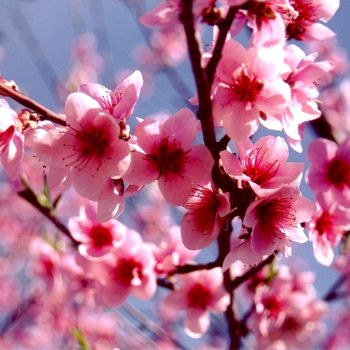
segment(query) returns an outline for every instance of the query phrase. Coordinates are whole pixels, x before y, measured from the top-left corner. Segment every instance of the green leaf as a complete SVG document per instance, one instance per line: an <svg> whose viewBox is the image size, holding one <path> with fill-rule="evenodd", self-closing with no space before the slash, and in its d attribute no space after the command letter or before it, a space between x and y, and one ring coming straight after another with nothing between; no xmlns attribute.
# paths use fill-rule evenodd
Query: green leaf
<svg viewBox="0 0 350 350"><path fill-rule="evenodd" d="M87 340L82 332L82 331L77 328L73 328L72 333L73 336L77 342L79 346L79 350L92 350Z"/></svg>

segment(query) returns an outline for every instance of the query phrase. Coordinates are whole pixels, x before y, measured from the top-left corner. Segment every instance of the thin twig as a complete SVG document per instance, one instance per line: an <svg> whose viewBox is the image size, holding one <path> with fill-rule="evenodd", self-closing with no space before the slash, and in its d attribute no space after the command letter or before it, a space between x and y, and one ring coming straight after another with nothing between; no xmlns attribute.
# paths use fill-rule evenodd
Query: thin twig
<svg viewBox="0 0 350 350"><path fill-rule="evenodd" d="M176 267L176 271L175 269L174 272L171 273L171 275L176 274L184 274L201 270L206 270L213 269L213 268L221 266L220 262L217 260L214 261L209 263L203 264L190 264L180 265Z"/></svg>
<svg viewBox="0 0 350 350"><path fill-rule="evenodd" d="M24 300L17 306L15 310L8 315L3 322L2 325L0 329L0 337L4 336L5 333L21 318L25 315L28 311L37 301L38 297L34 295Z"/></svg>
<svg viewBox="0 0 350 350"><path fill-rule="evenodd" d="M233 290L239 287L240 285L248 280L259 272L266 266L273 262L276 256L276 252L272 254L267 258L261 262L256 266L253 267L244 274L235 278L231 286L232 290Z"/></svg>
<svg viewBox="0 0 350 350"><path fill-rule="evenodd" d="M216 161L219 159L216 142L214 124L212 114L211 86L202 67L202 57L201 46L198 40L198 36L196 32L194 15L192 10L193 0L181 0L182 10L180 13L179 18L184 27L187 41L187 45L197 90L199 105L197 116L201 123L204 142L207 147Z"/></svg>
<svg viewBox="0 0 350 350"><path fill-rule="evenodd" d="M80 243L74 239L69 230L52 212L50 208L44 207L39 201L36 195L29 187L24 187L26 188L18 192L18 195L29 203L34 207L53 223L63 234L69 238L72 243L74 247L77 247Z"/></svg>
<svg viewBox="0 0 350 350"><path fill-rule="evenodd" d="M342 286L345 281L346 281L347 277L346 275L341 275L334 283L327 292L322 299L327 302L332 301L337 299L341 296L343 296L341 293L340 295L338 289Z"/></svg>
<svg viewBox="0 0 350 350"><path fill-rule="evenodd" d="M60 125L65 126L66 124L65 118L63 116L56 113L47 108L29 97L17 91L6 83L0 81L0 95L8 97L14 100L20 104L38 113L41 120L48 120Z"/></svg>
<svg viewBox="0 0 350 350"><path fill-rule="evenodd" d="M238 7L230 7L230 8L224 20L218 24L219 29L219 33L213 50L212 55L205 69L209 84L212 84L215 76L216 69L222 56L222 52L224 45L226 41L227 35L237 12L242 6Z"/></svg>
<svg viewBox="0 0 350 350"><path fill-rule="evenodd" d="M169 279L165 278L157 278L157 285L166 289L173 290L175 290L175 286L174 285Z"/></svg>

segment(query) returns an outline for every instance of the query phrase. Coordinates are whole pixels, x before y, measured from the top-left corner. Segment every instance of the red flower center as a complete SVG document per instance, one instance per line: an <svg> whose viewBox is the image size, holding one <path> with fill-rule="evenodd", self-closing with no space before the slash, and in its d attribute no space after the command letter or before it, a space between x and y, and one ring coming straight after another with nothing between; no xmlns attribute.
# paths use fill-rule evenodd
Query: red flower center
<svg viewBox="0 0 350 350"><path fill-rule="evenodd" d="M113 237L111 231L110 233L110 229L101 225L96 225L91 228L89 234L94 246L97 248L101 248L107 246L111 246L113 241Z"/></svg>
<svg viewBox="0 0 350 350"><path fill-rule="evenodd" d="M280 164L277 160L273 162L269 162L263 161L267 153L267 150L263 151L261 147L252 150L244 161L242 161L242 167L246 175L250 177L252 181L260 185L264 184L273 178L276 174L280 166Z"/></svg>
<svg viewBox="0 0 350 350"><path fill-rule="evenodd" d="M119 260L115 270L115 275L117 279L126 285L129 285L134 278L138 276L141 280L142 278L142 266L139 262L132 258L128 259L121 259Z"/></svg>
<svg viewBox="0 0 350 350"><path fill-rule="evenodd" d="M315 228L320 235L321 235L332 230L333 225L332 223L331 216L326 212L324 212L316 221L316 223Z"/></svg>
<svg viewBox="0 0 350 350"><path fill-rule="evenodd" d="M72 138L72 143L70 144L67 143L63 145L72 149L72 153L68 156L62 159L66 164L66 166L73 166L79 170L81 170L86 167L88 163L92 160L97 160L101 166L103 161L103 160L110 145L110 137L106 130L96 128L92 126L84 126L79 130L72 128L74 127L69 126L70 131L69 131ZM99 170L99 166L98 168L95 170Z"/></svg>
<svg viewBox="0 0 350 350"><path fill-rule="evenodd" d="M247 68L243 68L233 82L231 86L232 90L236 95L238 100L242 102L247 102L254 103L257 99L263 88L264 84L259 80L251 73L249 72Z"/></svg>
<svg viewBox="0 0 350 350"><path fill-rule="evenodd" d="M302 36L305 32L308 27L317 21L317 8L314 1L304 0L291 0L290 3L295 10L298 15L291 19L286 28L286 34L289 39L293 39L302 40Z"/></svg>
<svg viewBox="0 0 350 350"><path fill-rule="evenodd" d="M197 283L199 284L195 284L192 288L190 288L187 295L188 305L190 307L202 309L206 309L211 300L212 296L212 295L209 289L201 284Z"/></svg>
<svg viewBox="0 0 350 350"><path fill-rule="evenodd" d="M279 300L273 296L269 296L271 297L268 297L263 301L265 309L268 310L270 316L274 318L277 318L282 309L282 306Z"/></svg>
<svg viewBox="0 0 350 350"><path fill-rule="evenodd" d="M204 235L208 235L212 233L214 226L217 213L220 203L218 198L215 192L203 187L196 187L193 192L191 196L185 205L185 208L188 209L190 214L192 223L197 231Z"/></svg>
<svg viewBox="0 0 350 350"><path fill-rule="evenodd" d="M336 187L341 188L345 186L350 186L350 163L342 159L336 158L329 163L329 164L327 168L326 176L328 181Z"/></svg>
<svg viewBox="0 0 350 350"><path fill-rule="evenodd" d="M170 141L167 137L161 141L153 153L147 156L147 159L149 159L159 171L159 176L168 173L181 174L183 167L187 160L189 151L183 150L180 143L175 140Z"/></svg>
<svg viewBox="0 0 350 350"><path fill-rule="evenodd" d="M260 222L264 223L268 226L272 226L279 229L283 229L283 227L290 227L296 225L296 217L295 215L296 211L293 206L291 199L287 197L281 197L267 200L259 204L256 209L257 211L257 216Z"/></svg>

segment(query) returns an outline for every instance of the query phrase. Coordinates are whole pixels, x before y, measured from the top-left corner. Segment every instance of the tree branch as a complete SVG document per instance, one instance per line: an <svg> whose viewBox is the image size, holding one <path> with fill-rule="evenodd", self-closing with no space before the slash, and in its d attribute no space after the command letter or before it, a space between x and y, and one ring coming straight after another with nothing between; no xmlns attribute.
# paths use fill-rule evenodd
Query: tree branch
<svg viewBox="0 0 350 350"><path fill-rule="evenodd" d="M193 0L181 0L182 9L180 13L179 18L184 27L191 64L195 80L197 90L199 105L197 116L201 123L205 146L206 144L216 162L219 158L219 154L217 150L214 125L212 114L211 85L207 78L201 63L202 59L201 47L198 41L195 26L195 21L192 10Z"/></svg>
<svg viewBox="0 0 350 350"><path fill-rule="evenodd" d="M63 234L69 238L72 243L74 247L77 247L80 243L74 239L67 227L61 222L60 222L52 212L50 208L46 207L43 206L39 201L35 193L27 186L26 187L26 188L18 192L18 195L28 202L40 212L54 224Z"/></svg>
<svg viewBox="0 0 350 350"><path fill-rule="evenodd" d="M20 104L36 112L39 116L41 120L48 120L60 125L66 126L66 122L64 117L54 112L37 102L23 94L17 91L13 87L9 87L8 82L0 82L0 95L3 96L8 97L14 100Z"/></svg>
<svg viewBox="0 0 350 350"><path fill-rule="evenodd" d="M253 267L248 271L244 274L235 278L232 283L231 285L231 289L234 290L240 286L240 285L248 280L255 275L260 271L266 266L273 262L276 256L277 252L275 252L272 254L267 258L261 262L256 266Z"/></svg>
<svg viewBox="0 0 350 350"><path fill-rule="evenodd" d="M219 33L213 50L212 55L205 69L209 85L212 85L217 67L222 56L222 52L224 45L226 41L226 38L231 26L237 12L241 7L230 7L230 8L224 20L218 24L219 29Z"/></svg>
<svg viewBox="0 0 350 350"><path fill-rule="evenodd" d="M346 281L347 277L346 275L341 275L334 283L327 292L322 299L327 302L335 300L344 295L339 293L338 289L342 286L345 281Z"/></svg>
<svg viewBox="0 0 350 350"><path fill-rule="evenodd" d="M203 264L190 264L180 265L176 267L176 270L169 275L180 274L184 274L201 270L206 270L213 269L213 268L221 266L220 262L218 259L214 261L209 263Z"/></svg>
<svg viewBox="0 0 350 350"><path fill-rule="evenodd" d="M36 295L33 295L28 298L24 300L17 306L15 310L8 315L3 322L1 327L0 330L0 336L2 337L8 330L8 329L12 327L14 323L16 323L19 319L23 317L28 310L37 302L38 298Z"/></svg>

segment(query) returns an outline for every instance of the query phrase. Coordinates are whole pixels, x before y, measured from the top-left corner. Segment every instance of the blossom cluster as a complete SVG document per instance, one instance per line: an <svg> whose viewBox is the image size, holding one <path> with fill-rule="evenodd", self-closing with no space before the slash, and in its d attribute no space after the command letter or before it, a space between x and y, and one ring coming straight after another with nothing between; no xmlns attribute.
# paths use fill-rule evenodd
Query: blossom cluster
<svg viewBox="0 0 350 350"><path fill-rule="evenodd" d="M339 0L193 0L166 0L140 17L140 24L152 29L149 48L154 67L148 66L150 55L141 56L145 69L173 69L189 53L197 90L173 113L142 115L137 106L148 72L133 71L111 89L95 82L101 62L91 42L75 49L82 62L65 86L78 88L66 96L63 115L54 113L23 95L15 84L0 78L0 94L23 104L27 108L16 112L3 97L0 101L0 147L1 163L11 187L3 186L3 199L18 206L28 223L27 228L6 205L0 207L0 226L4 232L0 253L19 249L18 239L23 229L23 244L29 246L29 274L43 285L33 287L24 311L39 314L1 337L0 347L10 348L13 336L21 330L17 343L29 349L47 347L54 341L47 328L57 329L59 334L72 333L78 342L90 341L96 349L107 349L123 341L114 332L119 320L99 307L125 306L130 295L142 300L155 299L158 285L167 289L159 306L160 322L170 328L180 321L188 335L197 339L216 327L214 314L224 314L229 326L232 348L238 348L241 338L251 333L250 346L257 349L299 349L313 343L324 329L322 322L335 291L321 300L314 289L314 275L309 272L297 273L291 268L273 263L277 256L291 257L293 243L312 241L315 258L323 265L331 265L336 259L338 271L348 276L347 255L334 253L337 245L346 250L350 224L350 127L340 131L335 121L350 104L337 101L331 89L341 71L341 56L331 56L325 47L335 35L325 24L339 8ZM4 282L0 303L10 312L20 295L8 293L20 282L0 269ZM335 134L322 134L307 146L304 136L307 125L322 120ZM252 305L240 322L236 317L236 295ZM40 217L31 214L29 206L11 196L12 189L49 219L51 226ZM196 263L197 255L208 252L212 258L208 264ZM307 165L294 161L296 153L307 153ZM238 38L246 28L250 34L249 42L243 45ZM313 201L301 190L304 179L314 196ZM212 38L204 51L201 36ZM0 254L0 262L7 270L6 260ZM158 337L160 341L171 343L174 339ZM308 45L309 49L298 46L300 41ZM320 97L325 99L324 108L320 103ZM228 335L220 328L219 335Z"/></svg>

